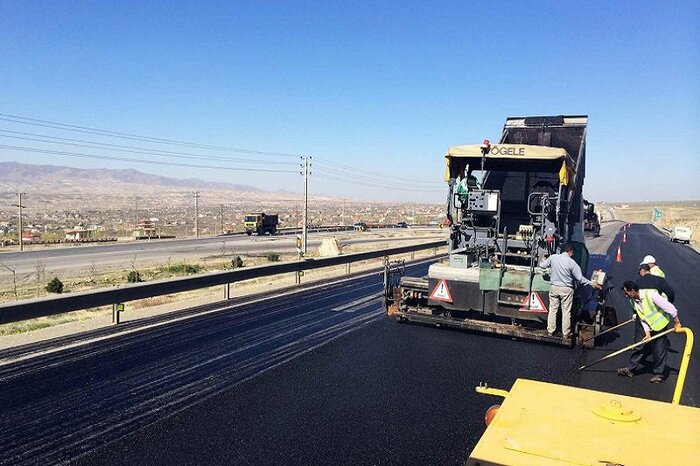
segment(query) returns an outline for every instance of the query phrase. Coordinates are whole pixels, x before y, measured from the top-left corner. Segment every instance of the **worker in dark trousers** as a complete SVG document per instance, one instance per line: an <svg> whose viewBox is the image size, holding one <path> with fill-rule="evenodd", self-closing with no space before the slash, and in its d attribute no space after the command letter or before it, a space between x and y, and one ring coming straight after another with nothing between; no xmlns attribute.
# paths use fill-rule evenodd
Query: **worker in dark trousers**
<svg viewBox="0 0 700 466"><path fill-rule="evenodd" d="M553 336L556 330L558 310L561 306L562 313L562 329L563 339L570 338L571 315L574 293L574 286L579 284L584 285L590 285L596 289L601 290L602 286L587 279L582 275L581 268L573 259L576 250L572 244L565 244L562 253L552 255L545 259L538 265L542 268L551 268L550 275L550 289L549 296L550 304L548 312L547 329L549 335Z"/></svg>
<svg viewBox="0 0 700 466"><path fill-rule="evenodd" d="M651 274L650 266L646 264L641 264L639 270L639 278L636 283L640 290L649 289L656 290L672 304L675 300L675 293L673 289L664 278ZM630 359L630 366L636 366L642 362L648 356L652 354L650 345L641 345L632 352ZM641 323L640 319L635 319L634 326L634 342L639 342L645 337L645 333Z"/></svg>
<svg viewBox="0 0 700 466"><path fill-rule="evenodd" d="M638 285L631 281L626 281L622 288L624 293L630 300L640 322L644 334L640 341L642 343L654 336L666 330L672 319L676 328L681 327L677 309L655 289L640 289ZM659 383L663 381L666 367L666 359L669 343L665 336L643 346L650 346L654 357L653 375L650 380L651 383ZM629 366L618 369L617 373L622 376L633 377L636 369L644 356L644 351L636 351L631 358Z"/></svg>

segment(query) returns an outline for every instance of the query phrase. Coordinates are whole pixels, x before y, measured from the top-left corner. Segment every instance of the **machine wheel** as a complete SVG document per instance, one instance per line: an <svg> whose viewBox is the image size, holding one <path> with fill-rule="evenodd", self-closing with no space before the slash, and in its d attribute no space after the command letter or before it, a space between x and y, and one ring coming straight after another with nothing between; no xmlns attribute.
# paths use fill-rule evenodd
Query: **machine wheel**
<svg viewBox="0 0 700 466"><path fill-rule="evenodd" d="M252 235L252 231L251 230L247 230L246 233L249 237L250 236Z"/></svg>

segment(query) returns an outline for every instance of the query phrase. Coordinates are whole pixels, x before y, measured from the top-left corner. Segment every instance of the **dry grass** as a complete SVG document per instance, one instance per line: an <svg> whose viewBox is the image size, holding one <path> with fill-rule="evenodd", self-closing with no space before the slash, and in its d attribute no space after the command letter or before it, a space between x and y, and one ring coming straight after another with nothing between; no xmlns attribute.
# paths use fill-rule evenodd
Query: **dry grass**
<svg viewBox="0 0 700 466"><path fill-rule="evenodd" d="M143 299L131 302L131 306L135 309L141 309L153 307L174 302L177 298L173 295L164 295L162 296L157 296Z"/></svg>
<svg viewBox="0 0 700 466"><path fill-rule="evenodd" d="M4 336L29 332L62 324L87 320L100 316L110 315L112 307L106 306L101 307L75 311L67 313L50 316L42 317L25 321L10 324L0 325L0 336Z"/></svg>

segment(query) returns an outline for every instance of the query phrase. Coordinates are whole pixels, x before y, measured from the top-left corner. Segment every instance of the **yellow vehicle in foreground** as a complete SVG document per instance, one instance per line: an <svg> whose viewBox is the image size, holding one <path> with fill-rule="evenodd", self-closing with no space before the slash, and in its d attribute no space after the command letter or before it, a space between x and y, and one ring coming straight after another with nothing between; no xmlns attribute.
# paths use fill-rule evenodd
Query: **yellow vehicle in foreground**
<svg viewBox="0 0 700 466"><path fill-rule="evenodd" d="M686 334L686 342L672 403L651 400L524 379L517 379L510 391L495 389L483 386L477 387L476 392L505 397L503 405L490 407L486 415L487 429L467 460L467 465L477 466L510 465L575 465L608 466L655 465L685 465L700 464L700 409L679 404L693 343L693 335L689 328L676 330Z"/></svg>

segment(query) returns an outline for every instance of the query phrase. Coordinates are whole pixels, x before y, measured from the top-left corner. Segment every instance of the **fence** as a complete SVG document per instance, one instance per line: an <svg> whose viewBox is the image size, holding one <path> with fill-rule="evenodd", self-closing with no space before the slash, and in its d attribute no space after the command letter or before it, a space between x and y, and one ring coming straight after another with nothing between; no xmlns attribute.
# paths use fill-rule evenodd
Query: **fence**
<svg viewBox="0 0 700 466"><path fill-rule="evenodd" d="M432 242L319 259L308 259L296 262L290 262L247 268L240 268L229 271L205 273L193 276L173 278L149 282L131 284L116 288L74 293L47 298L35 299L0 304L0 325L34 318L59 314L72 311L126 302L141 299L226 284L227 289L230 284L240 281L287 273L294 273L366 260L413 252L445 246L445 240Z"/></svg>

